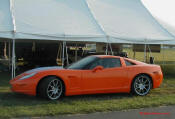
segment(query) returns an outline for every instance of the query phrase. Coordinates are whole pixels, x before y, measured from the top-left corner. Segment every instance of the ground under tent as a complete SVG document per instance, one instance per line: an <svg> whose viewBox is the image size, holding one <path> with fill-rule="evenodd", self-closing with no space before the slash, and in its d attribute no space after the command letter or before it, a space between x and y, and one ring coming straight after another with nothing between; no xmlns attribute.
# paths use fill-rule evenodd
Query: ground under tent
<svg viewBox="0 0 175 119"><path fill-rule="evenodd" d="M23 67L23 71L24 70L37 67L46 66L56 66L56 65L60 66L64 65L65 66L80 59L89 55L98 54L113 54L110 52L113 52L112 49L111 50L109 45L108 49L109 51L106 50L106 45L105 43L100 43L100 50L98 46L97 53L96 50L96 43L89 42L83 43L85 42L73 42L49 41L41 41L31 40L27 42L24 41L26 40L20 41L22 40L16 40L15 45L15 56L16 68ZM9 53L11 52L10 49L12 49L12 45L9 41L9 43L6 47L6 42L0 42L1 54L1 61L3 62L6 60L12 60L9 58L13 57ZM121 49L117 49L115 47L116 54ZM8 52L8 57L3 57L7 55L7 51ZM120 45L115 45L118 46L122 46ZM11 63L8 64L11 65ZM64 43L64 47L63 45ZM64 60L63 58L64 56Z"/></svg>

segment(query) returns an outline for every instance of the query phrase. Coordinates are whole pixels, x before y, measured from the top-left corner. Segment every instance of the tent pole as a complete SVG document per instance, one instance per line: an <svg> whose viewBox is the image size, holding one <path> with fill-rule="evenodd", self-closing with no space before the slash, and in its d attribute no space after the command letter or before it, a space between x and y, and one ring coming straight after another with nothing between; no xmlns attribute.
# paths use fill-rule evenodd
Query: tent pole
<svg viewBox="0 0 175 119"><path fill-rule="evenodd" d="M112 56L113 54L113 52L111 43L109 39L109 36L107 34L106 38L108 42L108 43L110 50ZM108 53L107 54L108 50L108 46L106 52L106 56Z"/></svg>
<svg viewBox="0 0 175 119"><path fill-rule="evenodd" d="M7 42L5 40L4 45L4 58L7 59Z"/></svg>
<svg viewBox="0 0 175 119"><path fill-rule="evenodd" d="M134 51L133 58L136 59L136 51Z"/></svg>
<svg viewBox="0 0 175 119"><path fill-rule="evenodd" d="M16 75L16 52L15 54L16 50L15 52L16 48L15 39L14 40L14 78Z"/></svg>
<svg viewBox="0 0 175 119"><path fill-rule="evenodd" d="M11 62L11 42L9 40L9 51L8 55L9 65L9 70L10 72Z"/></svg>
<svg viewBox="0 0 175 119"><path fill-rule="evenodd" d="M77 60L77 44L76 42L75 54L75 63Z"/></svg>
<svg viewBox="0 0 175 119"><path fill-rule="evenodd" d="M13 42L12 47L12 80L15 76L15 71L16 67L15 69L16 65L15 62L16 64L15 57L15 39L13 38L12 42L13 40L12 44Z"/></svg>
<svg viewBox="0 0 175 119"><path fill-rule="evenodd" d="M13 7L14 3L13 5L14 0L10 0L10 8L12 19L13 25L13 29L12 33L13 37L12 42L13 43L12 46L12 78L16 77L15 76L15 69L16 67L15 64L16 66L15 62L16 64L15 57L15 40L16 26L15 18L14 13L14 5Z"/></svg>
<svg viewBox="0 0 175 119"><path fill-rule="evenodd" d="M145 42L144 51L144 62L146 62L146 58L147 56L146 52L147 48L146 40L145 38Z"/></svg>
<svg viewBox="0 0 175 119"><path fill-rule="evenodd" d="M109 44L109 48L110 48L111 55L113 55L113 52L111 43L109 39L109 36L106 37Z"/></svg>
<svg viewBox="0 0 175 119"><path fill-rule="evenodd" d="M106 43L106 55L108 55L108 43Z"/></svg>
<svg viewBox="0 0 175 119"><path fill-rule="evenodd" d="M145 43L144 52L144 62L146 62L146 47L147 47Z"/></svg>
<svg viewBox="0 0 175 119"><path fill-rule="evenodd" d="M65 41L66 49L66 55L67 67L69 65L68 54L67 47L67 43Z"/></svg>
<svg viewBox="0 0 175 119"><path fill-rule="evenodd" d="M110 48L111 52L111 55L114 55L113 52L111 43L109 43Z"/></svg>
<svg viewBox="0 0 175 119"><path fill-rule="evenodd" d="M150 57L152 57L152 52L149 44L148 43L149 54L150 52Z"/></svg>
<svg viewBox="0 0 175 119"><path fill-rule="evenodd" d="M11 76L12 74L11 78L13 79L14 77L13 73L14 74L13 68L14 64L13 61L14 63L13 59L14 55L13 52L13 48L14 44L13 46L14 43L12 38L12 51L11 64L11 74L12 72Z"/></svg>
<svg viewBox="0 0 175 119"><path fill-rule="evenodd" d="M63 49L62 54L62 67L64 67L64 51L65 45L65 41L63 41L63 46L62 51Z"/></svg>
<svg viewBox="0 0 175 119"><path fill-rule="evenodd" d="M164 51L164 45L162 43L163 55L163 66L165 66L165 61L164 56L165 58Z"/></svg>

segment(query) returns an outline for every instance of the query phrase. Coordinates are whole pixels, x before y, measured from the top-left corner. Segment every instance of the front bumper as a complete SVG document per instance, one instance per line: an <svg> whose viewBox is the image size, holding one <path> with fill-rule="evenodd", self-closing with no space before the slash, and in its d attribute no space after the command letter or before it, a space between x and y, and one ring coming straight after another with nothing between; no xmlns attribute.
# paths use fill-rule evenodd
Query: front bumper
<svg viewBox="0 0 175 119"><path fill-rule="evenodd" d="M25 81L21 80L23 81L19 80L12 80L10 81L11 87L11 91L13 92L20 93L24 94L31 95L35 96L36 94L36 86L34 82L32 84L31 81L30 82L27 78Z"/></svg>

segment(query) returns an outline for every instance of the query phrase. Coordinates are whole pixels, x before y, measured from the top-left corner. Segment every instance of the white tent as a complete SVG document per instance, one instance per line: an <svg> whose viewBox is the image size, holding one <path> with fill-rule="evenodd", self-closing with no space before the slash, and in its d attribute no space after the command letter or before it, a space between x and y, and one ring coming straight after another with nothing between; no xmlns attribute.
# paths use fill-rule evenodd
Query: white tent
<svg viewBox="0 0 175 119"><path fill-rule="evenodd" d="M18 39L39 39L56 40L77 41L85 41L106 42L106 40L103 33L99 27L97 23L93 18L88 8L85 0L72 0L30 0L26 1L22 0L15 0L14 3L14 12L16 27L16 33L15 38Z"/></svg>
<svg viewBox="0 0 175 119"><path fill-rule="evenodd" d="M155 18L165 29L175 37L175 27L174 27L171 25L160 19L156 17ZM172 42L168 41L165 41L164 44L173 45L175 44L175 40L171 41Z"/></svg>
<svg viewBox="0 0 175 119"><path fill-rule="evenodd" d="M171 34L164 29L149 13L142 4L140 0L76 0L24 0L0 0L0 27L0 37L5 38L12 38L12 32L15 31L14 38L17 39L29 39L50 40L73 41L82 41L99 42L122 43L135 43L162 44L166 41L170 41L174 39Z"/></svg>
<svg viewBox="0 0 175 119"><path fill-rule="evenodd" d="M12 18L10 11L10 1L8 0L0 0L0 38L9 38L11 39L13 37L12 34L13 29Z"/></svg>
<svg viewBox="0 0 175 119"><path fill-rule="evenodd" d="M154 17L165 29L173 35L175 36L175 16L173 15L174 13L174 4L175 2L172 0L152 0L154 1L148 0L142 0L143 3ZM164 43L166 44L170 44L171 43ZM174 43L171 44L174 44L175 44L175 40Z"/></svg>
<svg viewBox="0 0 175 119"><path fill-rule="evenodd" d="M31 39L42 40L49 40L70 41L93 42L116 43L124 43L157 44L172 44L172 41L174 41L174 36L161 26L149 13L142 4L140 0L0 0L0 38L8 38L13 39L13 59L12 66L14 70L15 60L15 46L14 39L20 39L27 40Z"/></svg>
<svg viewBox="0 0 175 119"><path fill-rule="evenodd" d="M119 42L120 43L145 43L145 42L149 44L161 44L165 41L174 39L171 34L164 29L150 14L147 10L142 4L140 0L87 0L90 8L96 20L101 26L106 34L110 37L110 41L113 43Z"/></svg>

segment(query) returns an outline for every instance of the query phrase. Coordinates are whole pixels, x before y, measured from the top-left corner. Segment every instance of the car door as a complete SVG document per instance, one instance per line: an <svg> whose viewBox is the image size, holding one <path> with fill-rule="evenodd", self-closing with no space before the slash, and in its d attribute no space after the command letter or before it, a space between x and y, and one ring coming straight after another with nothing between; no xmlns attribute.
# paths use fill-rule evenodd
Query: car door
<svg viewBox="0 0 175 119"><path fill-rule="evenodd" d="M89 70L84 70L82 73L83 88L85 92L90 93L92 91L96 91L115 90L123 87L124 85L124 80L127 76L126 77L126 72L124 71L124 67L122 65L120 58L101 58L101 59L94 63L89 67ZM103 69L94 71L93 69L97 66L100 66L105 67Z"/></svg>

